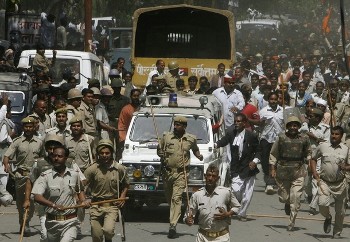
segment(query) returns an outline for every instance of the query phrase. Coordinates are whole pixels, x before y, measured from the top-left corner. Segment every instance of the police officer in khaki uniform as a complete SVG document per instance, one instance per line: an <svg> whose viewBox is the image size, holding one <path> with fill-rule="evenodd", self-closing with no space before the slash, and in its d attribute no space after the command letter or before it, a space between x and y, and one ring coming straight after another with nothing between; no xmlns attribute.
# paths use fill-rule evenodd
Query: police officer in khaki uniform
<svg viewBox="0 0 350 242"><path fill-rule="evenodd" d="M78 165L82 172L83 172L93 163L94 153L92 148L92 144L94 137L84 133L83 122L80 116L74 116L69 122L71 131L71 135L66 141L66 147L70 150L69 159Z"/></svg>
<svg viewBox="0 0 350 242"><path fill-rule="evenodd" d="M53 134L48 134L45 138L45 157L38 159L34 164L31 170L29 175L29 179L27 179L26 186L25 200L22 208L29 208L30 200L30 196L32 188L32 184L40 177L41 173L46 171L52 168L52 156L54 148L64 146L64 142L63 137ZM35 206L36 210L39 217L41 227L40 236L40 242L47 242L47 232L45 224L46 220L46 216L45 207L36 203ZM86 180L85 176L80 170L78 166L75 163L73 164L66 162L67 167L75 169L79 171L80 179L82 181Z"/></svg>
<svg viewBox="0 0 350 242"><path fill-rule="evenodd" d="M60 108L55 111L56 121L56 125L53 127L45 130L46 135L56 135L62 137L63 139L64 144L65 144L67 139L71 136L71 130L70 130L68 125L67 124L68 119L67 114L67 109L65 108Z"/></svg>
<svg viewBox="0 0 350 242"><path fill-rule="evenodd" d="M223 242L230 242L229 227L231 223L231 219L232 215L237 214L240 208L240 204L230 189L222 186L218 186L218 182L220 178L219 174L219 170L214 164L210 164L207 169L205 175L205 187L200 189L192 195L189 206L190 210L190 213L185 213L184 220L185 223L190 226L194 224L194 216L199 212L198 220L199 228L197 235L196 242L218 241Z"/></svg>
<svg viewBox="0 0 350 242"><path fill-rule="evenodd" d="M82 93L83 97L81 104L79 108L83 118L83 126L85 130L85 133L95 137L97 136L96 124L95 115L94 109L92 103L94 97L94 93L93 90L89 89L83 89Z"/></svg>
<svg viewBox="0 0 350 242"><path fill-rule="evenodd" d="M347 197L348 197L348 184L345 175L345 173L350 171L350 157L349 148L341 142L344 132L343 128L339 126L336 126L331 129L331 135L330 142L321 143L312 154L312 158L310 164L313 176L318 182L319 189L318 189L320 213L326 218L323 227L325 233L329 233L331 229L332 216L329 208L331 200L332 196L335 201L335 222L333 230L333 238L340 238L343 227L343 222L345 214ZM316 169L316 162L318 158L321 158L321 164L319 173Z"/></svg>
<svg viewBox="0 0 350 242"><path fill-rule="evenodd" d="M172 90L176 90L176 81L181 78L179 74L179 65L177 61L172 61L168 63L168 71L169 71L166 75L166 80L167 84L171 87Z"/></svg>
<svg viewBox="0 0 350 242"><path fill-rule="evenodd" d="M109 140L100 140L97 147L97 162L90 166L84 173L87 179L87 185L91 190L92 202L95 202L117 198L125 198L129 187L129 181L125 167L113 159L113 143ZM124 204L126 200L116 203L105 203L98 205L93 205L90 210L91 229L93 242L103 242L103 237L105 238L104 242L111 242L115 232L115 226L118 216L118 211Z"/></svg>
<svg viewBox="0 0 350 242"><path fill-rule="evenodd" d="M15 139L8 149L5 153L3 159L4 169L7 173L11 171L9 161L14 159L16 156L16 161L14 162L15 170L13 171L15 175L16 201L17 208L19 212L19 223L22 227L24 214L23 206L25 191L25 185L30 169L33 165L36 159L37 159L43 155L43 148L42 141L38 138L34 136L35 130L35 119L31 117L27 117L22 120L23 128L23 135ZM28 217L25 226L24 235L29 237L30 231L29 223L33 215L34 211L34 206L32 202L29 210Z"/></svg>
<svg viewBox="0 0 350 242"><path fill-rule="evenodd" d="M308 116L309 120L309 123L304 122L300 130L301 133L305 133L309 137L311 146L311 150L314 151L319 144L323 142L329 141L330 135L330 129L329 125L321 122L323 118L324 114L319 108L312 108ZM316 180L312 178L312 173L309 168L308 175L305 180L305 191L308 196L308 200L310 208L309 212L311 216L312 215L316 215L318 213L316 209L318 202L318 196L317 192L318 188ZM317 171L319 171L319 165L317 165ZM316 163L320 164L320 160Z"/></svg>
<svg viewBox="0 0 350 242"><path fill-rule="evenodd" d="M82 205L88 206L90 204L85 201L85 195L83 191L83 185L80 179L78 170L66 167L66 163L69 152L65 147L61 146L62 147L55 147L52 156L53 168L41 173L41 176L35 181L32 192L35 201L45 206L46 206L46 224L48 241L53 242L58 242L62 241L69 242L73 242L77 235L77 227L79 222L77 218L77 214L76 209L64 209L64 207L75 206L77 197Z"/></svg>
<svg viewBox="0 0 350 242"><path fill-rule="evenodd" d="M68 91L67 100L68 104L66 108L67 110L67 115L68 121L69 123L70 119L77 115L83 116L80 111L79 108L81 104L82 97L83 97L80 90L73 88Z"/></svg>
<svg viewBox="0 0 350 242"><path fill-rule="evenodd" d="M170 225L168 237L173 239L176 234L176 226L181 213L182 195L185 190L185 173L185 169L188 170L188 166L190 163L190 149L199 160L203 160L203 157L200 153L196 138L194 135L186 133L187 121L186 117L180 116L176 116L174 119L174 131L170 132L164 133L159 145L158 144L157 153L162 159L164 169L163 172L163 180L166 198L170 207Z"/></svg>
<svg viewBox="0 0 350 242"><path fill-rule="evenodd" d="M270 154L270 170L271 176L275 178L278 189L279 198L280 202L285 203L285 211L287 215L290 215L289 224L287 230L292 232L294 229L295 221L298 211L300 208L300 199L302 194L304 183L304 179L306 175L306 170L304 166L306 159L310 159L311 155L311 151L309 138L306 135L298 133L301 126L300 119L294 116L290 116L287 120L286 125L287 132L279 134L279 135L276 141L273 145Z"/></svg>

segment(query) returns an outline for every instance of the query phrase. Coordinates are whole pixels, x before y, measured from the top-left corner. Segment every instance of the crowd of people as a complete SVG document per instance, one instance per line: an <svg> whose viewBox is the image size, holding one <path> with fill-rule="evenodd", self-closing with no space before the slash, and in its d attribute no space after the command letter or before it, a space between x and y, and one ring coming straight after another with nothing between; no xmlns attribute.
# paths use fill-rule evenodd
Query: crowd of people
<svg viewBox="0 0 350 242"><path fill-rule="evenodd" d="M132 74L122 66L126 61L122 58L112 64L109 72L110 86L100 87L100 80L89 79L89 86L81 91L75 88L76 80L72 72L65 72L60 87L53 87L50 78L50 67L55 65L55 50L51 60L46 59L43 50L49 46L39 45L33 64L33 91L33 113L22 120L22 133L15 133L15 128L11 120L11 103L6 95L2 95L0 102L0 149L3 159L3 171L1 171L0 200L3 205L11 204L12 196L5 190L9 172L15 178L16 203L19 213L20 230L27 236L31 235L29 223L34 213L34 203L40 219L42 241L73 241L81 236L81 224L84 219L85 209L90 207L92 241L112 241L117 218L121 216L120 208L125 204L129 183L124 165L117 163L122 156L126 135L133 113L140 108L140 96L173 93L180 95L214 95L222 105L223 118L216 126L224 125L227 129L224 137L214 144L214 148L225 147L227 158L230 162L229 171L231 182L226 187L218 186L219 169L212 165L208 167L205 176L206 185L192 196L183 222L191 226L194 222L194 215L199 212L199 228L196 241L230 241L229 232L230 217L235 213L242 222L247 221L247 213L254 191L254 186L259 163L264 174L265 192L269 196L278 193L279 199L284 205L285 212L290 218L287 229L293 232L302 196L309 202L311 216L320 213L324 216L324 232L330 234L332 217L330 210L331 196L335 201L335 223L333 231L333 238L340 238L348 199L350 162L349 154L350 140L350 83L348 70L342 55L332 50L326 52L313 41L309 50L297 51L291 48L290 43L285 42L281 49L273 48L275 40L271 40L270 51L264 51L247 43L240 45L239 60L230 67L218 62L216 75L210 76L189 76L186 81L179 73L179 64L175 61L157 60L155 69L149 73L144 90L136 88L132 82ZM189 150L193 151L198 160L202 158L193 136L186 133L187 122L184 117L175 117L174 122L174 131L165 135L159 144L158 153L169 169L163 173L167 199L170 205L170 225L168 238L176 238L176 226L181 214L181 197L186 185L186 170L190 161ZM166 149L169 144L173 145L187 155L182 156ZM45 15L45 21L52 23L52 16ZM91 199L85 199L87 187ZM9 51L5 51L6 56L14 55ZM71 208L79 203L79 209Z"/></svg>

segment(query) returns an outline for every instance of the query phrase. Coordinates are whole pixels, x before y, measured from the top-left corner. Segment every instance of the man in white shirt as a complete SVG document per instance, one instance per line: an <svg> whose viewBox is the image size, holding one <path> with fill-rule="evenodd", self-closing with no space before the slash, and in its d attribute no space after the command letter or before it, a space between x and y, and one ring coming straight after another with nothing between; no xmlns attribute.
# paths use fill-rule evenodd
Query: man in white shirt
<svg viewBox="0 0 350 242"><path fill-rule="evenodd" d="M225 125L228 127L232 125L234 121L234 114L241 111L245 105L245 102L242 93L238 90L235 89L235 81L234 77L229 76L225 74L224 82L224 86L215 90L212 94L219 100L222 105Z"/></svg>
<svg viewBox="0 0 350 242"><path fill-rule="evenodd" d="M269 158L271 149L273 144L277 138L278 134L284 131L283 109L278 104L278 93L271 92L268 96L268 106L267 106L260 110L259 114L260 116L261 127L262 127L260 143L261 153L261 164L263 169L264 175L264 179L266 184L265 193L271 195L275 193L273 186L275 183L274 179L269 175Z"/></svg>
<svg viewBox="0 0 350 242"><path fill-rule="evenodd" d="M149 73L148 78L145 85L146 87L151 84L152 76L156 74L159 75L164 75L165 63L163 60L160 59L156 61L156 69L153 70Z"/></svg>

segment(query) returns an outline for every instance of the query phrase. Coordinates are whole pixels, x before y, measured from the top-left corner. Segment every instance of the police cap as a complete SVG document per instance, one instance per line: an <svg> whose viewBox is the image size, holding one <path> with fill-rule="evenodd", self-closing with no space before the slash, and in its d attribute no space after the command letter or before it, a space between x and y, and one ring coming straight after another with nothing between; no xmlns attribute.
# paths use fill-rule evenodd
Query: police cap
<svg viewBox="0 0 350 242"><path fill-rule="evenodd" d="M123 83L121 79L119 78L113 78L111 81L111 85L109 85L113 88L116 88L124 86L123 85Z"/></svg>
<svg viewBox="0 0 350 242"><path fill-rule="evenodd" d="M103 139L99 141L97 147L97 152L98 152L102 149L107 147L111 149L112 151L114 150L112 141L108 139Z"/></svg>
<svg viewBox="0 0 350 242"><path fill-rule="evenodd" d="M66 114L67 113L67 109L65 108L60 108L56 110L55 113L56 114L61 113L65 113Z"/></svg>
<svg viewBox="0 0 350 242"><path fill-rule="evenodd" d="M289 123L296 122L297 122L299 126L301 126L301 122L299 118L295 116L292 116L288 117L286 124L287 126Z"/></svg>
<svg viewBox="0 0 350 242"><path fill-rule="evenodd" d="M72 124L77 122L81 122L82 124L82 120L83 121L79 115L77 115L73 117L69 120L69 124Z"/></svg>
<svg viewBox="0 0 350 242"><path fill-rule="evenodd" d="M95 87L93 87L89 89L92 90L95 96L96 95L101 95L101 93L99 89Z"/></svg>
<svg viewBox="0 0 350 242"><path fill-rule="evenodd" d="M73 88L74 89L70 89L68 92L67 99L81 98L83 97L80 90Z"/></svg>
<svg viewBox="0 0 350 242"><path fill-rule="evenodd" d="M322 110L318 108L312 108L311 113L317 116L323 117L324 114Z"/></svg>
<svg viewBox="0 0 350 242"><path fill-rule="evenodd" d="M47 136L46 134L45 141L45 145L49 144L47 143L50 142L56 142L60 144L60 145L64 145L63 137L53 134L48 134Z"/></svg>
<svg viewBox="0 0 350 242"><path fill-rule="evenodd" d="M184 124L187 124L187 118L183 116L175 116L174 120L174 124L176 122Z"/></svg>
<svg viewBox="0 0 350 242"><path fill-rule="evenodd" d="M35 119L32 117L28 116L28 117L23 118L21 122L23 123L21 124L31 123L35 123Z"/></svg>
<svg viewBox="0 0 350 242"><path fill-rule="evenodd" d="M108 88L104 87L106 88L102 88L101 91L100 89L101 95L106 96L112 96L112 91Z"/></svg>
<svg viewBox="0 0 350 242"><path fill-rule="evenodd" d="M89 79L87 83L89 84L87 85L96 85L100 84L100 81L97 79Z"/></svg>
<svg viewBox="0 0 350 242"><path fill-rule="evenodd" d="M179 63L178 65L177 61L171 61L168 65L168 69L170 70L174 70L179 68Z"/></svg>

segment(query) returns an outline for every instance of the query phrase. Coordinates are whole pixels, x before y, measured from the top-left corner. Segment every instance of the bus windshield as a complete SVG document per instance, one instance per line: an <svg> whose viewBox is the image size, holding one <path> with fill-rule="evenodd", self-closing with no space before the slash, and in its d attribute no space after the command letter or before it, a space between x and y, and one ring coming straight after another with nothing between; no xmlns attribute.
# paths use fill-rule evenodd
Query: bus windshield
<svg viewBox="0 0 350 242"><path fill-rule="evenodd" d="M150 57L177 58L195 58L218 59L230 59L231 51L231 41L229 23L226 16L213 12L189 8L170 8L146 12L140 15L137 26L135 44L135 57Z"/></svg>

